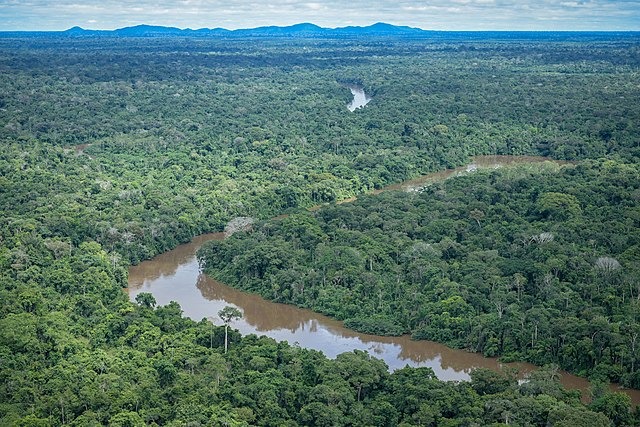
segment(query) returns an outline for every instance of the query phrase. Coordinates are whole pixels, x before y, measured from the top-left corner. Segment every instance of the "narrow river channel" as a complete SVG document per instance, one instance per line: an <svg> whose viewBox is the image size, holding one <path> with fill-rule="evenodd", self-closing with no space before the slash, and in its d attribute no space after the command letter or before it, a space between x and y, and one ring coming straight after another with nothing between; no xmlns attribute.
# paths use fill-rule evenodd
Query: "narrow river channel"
<svg viewBox="0 0 640 427"><path fill-rule="evenodd" d="M165 305L172 301L179 302L185 315L197 321L206 318L221 326L217 312L227 305L237 306L245 316L231 325L244 335L252 333L271 337L279 341L285 340L292 344L296 343L302 347L319 350L329 357L334 359L338 354L358 349L367 351L372 355L385 361L392 371L405 366L424 366L432 368L440 380L468 380L471 370L481 367L497 370L505 366L516 367L523 375L537 368L533 365L525 363L501 364L496 358L487 358L477 354L449 348L441 344L428 341L414 341L405 336L399 337L383 337L359 333L346 328L340 322L308 310L267 301L256 295L238 291L201 273L195 253L206 241L225 238L223 233L211 233L196 237L190 242L129 269L129 294L131 301L141 292L152 293L159 305ZM474 158L473 163L464 167L428 175L385 189L410 191L457 174L467 173L480 168L494 168L515 163L538 163L547 159L536 157L485 156ZM566 388L582 390L583 396L588 395L588 381L565 372L561 372L561 381ZM640 390L624 390L631 398L634 405L640 404ZM613 384L612 390L619 389Z"/></svg>

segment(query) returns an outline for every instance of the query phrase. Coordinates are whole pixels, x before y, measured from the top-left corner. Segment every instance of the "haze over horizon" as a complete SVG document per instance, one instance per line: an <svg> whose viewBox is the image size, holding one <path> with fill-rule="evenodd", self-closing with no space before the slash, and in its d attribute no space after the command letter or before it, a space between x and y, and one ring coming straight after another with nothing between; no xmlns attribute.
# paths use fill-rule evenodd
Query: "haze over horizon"
<svg viewBox="0 0 640 427"><path fill-rule="evenodd" d="M605 31L640 31L640 0L544 0L536 1L510 0L433 0L429 1L407 0L352 0L347 5L337 0L297 1L293 0L269 0L263 3L256 3L252 0L223 1L219 0L87 0L81 3L76 0L27 0L0 0L0 31L56 31L78 26L91 29L113 29L142 24L198 29L220 27L229 29L252 28L271 25L286 26L309 21L322 27L367 26L379 21L431 30L448 30Z"/></svg>

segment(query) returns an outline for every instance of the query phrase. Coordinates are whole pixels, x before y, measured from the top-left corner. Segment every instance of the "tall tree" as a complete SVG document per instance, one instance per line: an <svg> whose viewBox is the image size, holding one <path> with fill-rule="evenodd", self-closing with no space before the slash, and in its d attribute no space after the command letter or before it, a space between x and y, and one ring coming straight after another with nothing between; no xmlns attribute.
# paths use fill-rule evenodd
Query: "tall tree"
<svg viewBox="0 0 640 427"><path fill-rule="evenodd" d="M242 313L237 307L227 306L218 312L218 316L222 319L225 324L225 353L227 353L228 347L228 327L230 322L238 319L242 318Z"/></svg>

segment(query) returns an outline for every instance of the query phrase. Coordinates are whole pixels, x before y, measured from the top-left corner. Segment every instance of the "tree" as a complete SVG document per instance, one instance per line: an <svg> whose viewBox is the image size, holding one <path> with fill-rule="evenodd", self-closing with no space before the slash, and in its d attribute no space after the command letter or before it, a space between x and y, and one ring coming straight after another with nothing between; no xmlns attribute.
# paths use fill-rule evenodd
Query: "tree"
<svg viewBox="0 0 640 427"><path fill-rule="evenodd" d="M136 294L135 300L139 305L147 308L151 308L155 307L156 303L156 301L152 294L144 292L137 295Z"/></svg>
<svg viewBox="0 0 640 427"><path fill-rule="evenodd" d="M354 350L353 352L343 353L337 356L336 360L336 364L339 374L354 387L357 392L357 400L359 403L366 393L378 387L387 376L387 365L382 361L371 357L367 352L359 350Z"/></svg>
<svg viewBox="0 0 640 427"><path fill-rule="evenodd" d="M559 220L564 220L569 219L578 215L581 213L580 203L576 197L569 194L554 192L548 192L541 195L538 200L538 207L540 212L546 217Z"/></svg>
<svg viewBox="0 0 640 427"><path fill-rule="evenodd" d="M16 422L15 426L20 427L47 427L51 425L51 419L47 419L39 418L32 414L28 415L28 416L24 417Z"/></svg>
<svg viewBox="0 0 640 427"><path fill-rule="evenodd" d="M514 372L495 372L486 368L479 368L474 370L470 373L471 381L471 387L480 395L505 393L508 389L517 386L517 378Z"/></svg>
<svg viewBox="0 0 640 427"><path fill-rule="evenodd" d="M236 320L242 318L242 312L237 308L230 306L226 306L218 312L218 316L222 319L225 324L225 353L227 353L228 347L228 326L231 321Z"/></svg>
<svg viewBox="0 0 640 427"><path fill-rule="evenodd" d="M113 426L124 427L138 427L146 425L138 413L129 411L121 412L112 417L109 421L109 424Z"/></svg>
<svg viewBox="0 0 640 427"><path fill-rule="evenodd" d="M604 414L616 425L630 425L632 417L631 412L631 401L629 396L623 393L617 392L606 392L600 397L594 399L590 406L590 409Z"/></svg>
<svg viewBox="0 0 640 427"><path fill-rule="evenodd" d="M604 414L590 411L582 407L575 407L564 404L553 407L549 413L548 421L552 425L558 427L607 427L611 426L611 422Z"/></svg>

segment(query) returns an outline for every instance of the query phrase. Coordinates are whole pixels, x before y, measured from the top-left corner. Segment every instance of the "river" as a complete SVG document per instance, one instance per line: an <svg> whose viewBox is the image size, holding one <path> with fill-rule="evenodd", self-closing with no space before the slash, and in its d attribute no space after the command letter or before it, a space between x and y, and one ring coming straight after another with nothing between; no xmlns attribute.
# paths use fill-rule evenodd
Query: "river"
<svg viewBox="0 0 640 427"><path fill-rule="evenodd" d="M232 327L238 329L243 335L252 333L269 336L279 341L285 340L292 344L297 343L302 347L320 350L328 357L335 358L338 354L356 349L365 350L376 357L383 359L392 370L408 366L430 366L439 378L449 380L467 380L471 369L479 366L498 370L501 365L496 359L484 357L478 354L452 349L437 343L426 341L414 341L405 336L399 337L383 337L359 333L344 327L340 322L308 310L264 300L257 295L239 291L209 277L200 272L195 253L205 241L224 238L224 233L212 233L199 236L189 243L130 268L129 275L129 294L132 299L141 292L148 292L153 294L158 304L163 305L176 300L181 306L185 315L195 320L206 318L221 326L221 322L216 313L227 305L237 306L243 313L243 318L233 323ZM526 373L534 367L527 364L516 364Z"/></svg>
<svg viewBox="0 0 640 427"><path fill-rule="evenodd" d="M340 322L308 310L267 301L256 295L238 291L201 273L195 254L198 248L206 241L225 238L223 233L211 233L196 237L192 241L129 269L129 294L131 301L141 292L151 292L159 305L167 305L171 300L179 303L185 315L197 321L206 318L219 325L223 324L216 313L227 305L237 306L243 313L243 318L231 324L244 335L253 333L268 336L280 341L286 340L291 344L297 343L301 347L320 350L328 357L335 358L338 354L356 349L365 350L374 356L384 360L391 370L409 366L424 366L432 368L440 380L468 380L471 370L481 367L497 370L506 365L515 367L523 374L534 370L535 366L525 363L502 364L497 359L484 357L479 354L449 348L441 344L428 341L415 341L406 336L398 337L383 337L359 333L346 328ZM493 168L515 163L530 163L541 162L548 159L537 157L484 156L475 158L472 163L464 167L431 174L397 185L388 186L386 190L414 190L435 181L481 168ZM561 371L561 381L566 388L583 390L583 395L588 394L589 383L584 379ZM640 390L624 390L631 398L635 405L640 404Z"/></svg>
<svg viewBox="0 0 640 427"><path fill-rule="evenodd" d="M367 105L371 100L372 98L366 95L363 89L359 87L355 86L348 86L353 96L353 99L350 104L346 107L352 112Z"/></svg>

